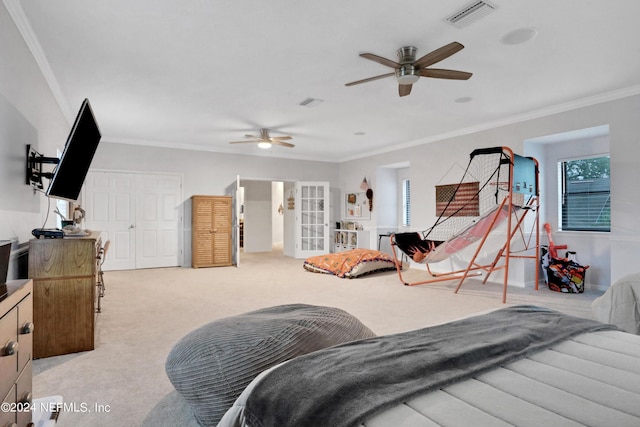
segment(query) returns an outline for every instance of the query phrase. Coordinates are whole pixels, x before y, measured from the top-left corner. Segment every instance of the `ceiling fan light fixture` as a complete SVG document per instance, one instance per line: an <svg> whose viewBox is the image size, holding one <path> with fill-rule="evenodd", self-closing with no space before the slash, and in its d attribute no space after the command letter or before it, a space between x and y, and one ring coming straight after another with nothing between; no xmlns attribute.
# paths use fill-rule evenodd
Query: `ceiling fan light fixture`
<svg viewBox="0 0 640 427"><path fill-rule="evenodd" d="M262 141L258 143L258 147L262 149L267 149L271 148L272 144L270 142L264 141Z"/></svg>
<svg viewBox="0 0 640 427"><path fill-rule="evenodd" d="M400 68L396 69L395 73L398 83L402 85L408 85L416 83L420 77L416 68L413 65L409 64L408 65L404 65Z"/></svg>

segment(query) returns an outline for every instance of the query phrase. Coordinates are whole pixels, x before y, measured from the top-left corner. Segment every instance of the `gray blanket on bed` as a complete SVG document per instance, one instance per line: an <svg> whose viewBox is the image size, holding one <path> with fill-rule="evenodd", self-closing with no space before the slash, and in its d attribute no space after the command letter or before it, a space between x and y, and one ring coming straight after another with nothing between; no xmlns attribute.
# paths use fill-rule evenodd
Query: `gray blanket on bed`
<svg viewBox="0 0 640 427"><path fill-rule="evenodd" d="M318 426L327 427L354 426L376 412L423 392L439 388L531 354L582 333L616 328L612 326L534 306L517 306L502 309L483 315L429 328L353 342L328 348L296 358L277 368L257 384L248 398L244 413L247 424L255 427Z"/></svg>

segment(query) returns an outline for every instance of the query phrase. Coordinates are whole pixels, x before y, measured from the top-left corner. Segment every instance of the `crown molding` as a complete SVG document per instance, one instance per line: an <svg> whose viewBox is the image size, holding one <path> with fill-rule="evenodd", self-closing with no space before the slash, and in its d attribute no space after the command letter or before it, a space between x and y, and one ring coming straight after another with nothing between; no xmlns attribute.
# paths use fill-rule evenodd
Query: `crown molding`
<svg viewBox="0 0 640 427"><path fill-rule="evenodd" d="M467 135L508 125L540 118L577 109L620 99L640 94L640 85L630 87L604 93L536 110L530 112L480 124L475 126L467 127L398 145L384 149L369 151L366 155L362 155L342 158L340 162L344 162L359 159L373 155L383 154L403 149L448 139L455 137Z"/></svg>
<svg viewBox="0 0 640 427"><path fill-rule="evenodd" d="M2 0L5 6L42 73L45 80L61 110L70 125L75 117L70 108L56 77L42 48L39 41L32 28L26 16L19 0Z"/></svg>
<svg viewBox="0 0 640 427"><path fill-rule="evenodd" d="M268 150L261 150L257 154L254 152L249 154L239 153L230 148L226 149L218 147L214 148L197 144L187 144L168 141L159 141L138 139L122 138L104 137L101 142L115 144L133 145L160 148L181 150L207 152L239 156L266 157L277 159L284 159L310 161L328 163L338 163L338 161L330 158L318 158L310 156L299 155L295 153L279 153L275 154Z"/></svg>

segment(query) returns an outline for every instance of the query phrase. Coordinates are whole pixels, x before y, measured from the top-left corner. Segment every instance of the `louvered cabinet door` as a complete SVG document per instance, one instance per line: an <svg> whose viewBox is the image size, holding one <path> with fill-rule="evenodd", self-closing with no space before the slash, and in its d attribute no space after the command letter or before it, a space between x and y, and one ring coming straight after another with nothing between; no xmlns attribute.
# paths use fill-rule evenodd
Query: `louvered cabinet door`
<svg viewBox="0 0 640 427"><path fill-rule="evenodd" d="M192 266L196 268L200 267L223 266L232 265L231 256L232 252L231 245L232 233L231 196L192 196Z"/></svg>
<svg viewBox="0 0 640 427"><path fill-rule="evenodd" d="M214 265L231 265L232 248L231 244L232 240L232 206L231 197L224 197L213 201L213 223L214 227L213 238L214 253L213 260Z"/></svg>

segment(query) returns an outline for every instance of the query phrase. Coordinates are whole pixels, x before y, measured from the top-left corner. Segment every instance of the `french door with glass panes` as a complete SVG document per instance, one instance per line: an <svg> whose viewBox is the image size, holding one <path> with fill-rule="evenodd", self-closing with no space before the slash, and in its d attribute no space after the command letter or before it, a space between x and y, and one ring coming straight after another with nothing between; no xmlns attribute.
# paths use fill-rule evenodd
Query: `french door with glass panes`
<svg viewBox="0 0 640 427"><path fill-rule="evenodd" d="M329 182L296 182L295 210L295 221L296 229L295 236L296 240L295 257L299 259L317 255L321 255L329 252Z"/></svg>

